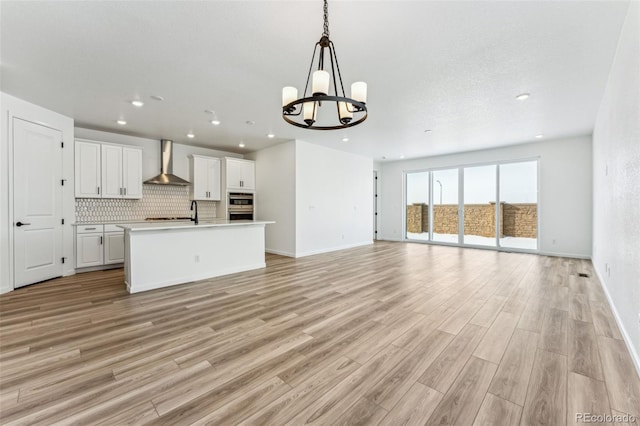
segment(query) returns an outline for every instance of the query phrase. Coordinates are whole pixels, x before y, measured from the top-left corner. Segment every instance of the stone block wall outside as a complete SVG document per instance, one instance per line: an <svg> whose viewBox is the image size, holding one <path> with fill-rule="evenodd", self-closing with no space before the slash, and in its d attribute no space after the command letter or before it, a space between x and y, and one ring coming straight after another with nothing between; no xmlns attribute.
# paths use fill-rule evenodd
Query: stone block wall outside
<svg viewBox="0 0 640 426"><path fill-rule="evenodd" d="M501 203L500 208L501 218L499 233L500 237L509 236L514 237L537 238L537 203L523 203L515 204ZM487 237L495 237L495 202L485 204L464 204L464 231L466 235L477 235ZM458 234L458 205L454 204L433 205L434 225L434 232L440 234ZM429 206L424 204L407 205L407 232L414 233L428 232L429 226Z"/></svg>

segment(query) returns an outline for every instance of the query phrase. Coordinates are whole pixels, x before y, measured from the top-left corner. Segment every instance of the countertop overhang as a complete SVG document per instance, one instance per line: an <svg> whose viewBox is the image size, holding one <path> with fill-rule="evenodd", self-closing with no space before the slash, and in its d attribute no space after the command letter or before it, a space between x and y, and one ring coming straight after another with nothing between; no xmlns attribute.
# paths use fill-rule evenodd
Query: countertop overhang
<svg viewBox="0 0 640 426"><path fill-rule="evenodd" d="M274 224L276 221L246 220L231 220L220 219L216 220L210 220L202 221L197 225L193 222L187 221L165 222L161 223L155 222L151 223L147 222L143 223L132 223L118 224L117 226L127 231L134 232L142 231L173 230L181 230L196 229L218 227L227 227L248 226Z"/></svg>

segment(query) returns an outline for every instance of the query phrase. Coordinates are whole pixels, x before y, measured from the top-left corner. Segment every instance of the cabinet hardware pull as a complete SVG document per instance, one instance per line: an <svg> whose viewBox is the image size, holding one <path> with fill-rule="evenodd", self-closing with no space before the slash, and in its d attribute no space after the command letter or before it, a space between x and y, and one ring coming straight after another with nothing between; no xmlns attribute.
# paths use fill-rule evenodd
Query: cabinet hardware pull
<svg viewBox="0 0 640 426"><path fill-rule="evenodd" d="M103 243L103 236L100 236L100 240L99 244L102 245Z"/></svg>
<svg viewBox="0 0 640 426"><path fill-rule="evenodd" d="M127 194L127 188L126 187L124 188L123 189L125 197Z"/></svg>
<svg viewBox="0 0 640 426"><path fill-rule="evenodd" d="M90 228L85 228L85 230L96 230L96 228L94 227Z"/></svg>
<svg viewBox="0 0 640 426"><path fill-rule="evenodd" d="M97 190L97 194L100 195L100 188L98 185Z"/></svg>

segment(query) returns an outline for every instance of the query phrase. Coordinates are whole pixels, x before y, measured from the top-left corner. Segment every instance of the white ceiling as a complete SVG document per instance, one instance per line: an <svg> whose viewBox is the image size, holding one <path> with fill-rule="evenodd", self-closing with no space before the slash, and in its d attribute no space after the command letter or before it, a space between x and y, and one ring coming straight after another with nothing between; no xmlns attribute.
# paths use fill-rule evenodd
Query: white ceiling
<svg viewBox="0 0 640 426"><path fill-rule="evenodd" d="M299 139L381 159L407 158L485 148L532 141L537 133L551 138L591 133L629 1L531 1L425 2L411 1L329 1L330 29L347 89L354 80L366 80L369 89L367 122L350 129L325 132L294 128L281 119L281 88L287 84L303 89L314 44L322 34L322 1L107 2L0 2L2 91L73 117L79 126L241 152L256 150L285 140ZM223 125L214 128L205 109L215 110ZM527 101L516 101L515 95L526 91L532 94ZM146 104L138 110L127 102L139 98ZM152 94L166 97L162 103L149 98ZM126 127L114 123L120 117L127 119ZM265 136L270 130L278 136L272 141ZM197 135L192 141L185 136L191 130ZM244 150L237 148L241 138L247 144Z"/></svg>

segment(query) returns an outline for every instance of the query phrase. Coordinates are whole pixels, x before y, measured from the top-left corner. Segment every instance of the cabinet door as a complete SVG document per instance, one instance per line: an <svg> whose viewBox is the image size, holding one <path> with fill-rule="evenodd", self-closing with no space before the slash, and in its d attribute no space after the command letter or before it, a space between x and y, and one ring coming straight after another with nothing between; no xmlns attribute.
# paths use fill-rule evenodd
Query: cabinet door
<svg viewBox="0 0 640 426"><path fill-rule="evenodd" d="M255 190L255 163L252 161L244 161L242 164L242 188L249 190Z"/></svg>
<svg viewBox="0 0 640 426"><path fill-rule="evenodd" d="M241 185L243 169L243 162L231 159L226 159L226 184L228 188L237 189L241 189Z"/></svg>
<svg viewBox="0 0 640 426"><path fill-rule="evenodd" d="M76 141L75 144L75 197L80 198L101 198L101 145L94 143Z"/></svg>
<svg viewBox="0 0 640 426"><path fill-rule="evenodd" d="M111 232L104 234L104 264L120 263L124 262L124 232Z"/></svg>
<svg viewBox="0 0 640 426"><path fill-rule="evenodd" d="M76 267L81 268L83 267L98 266L103 264L103 232L97 233L77 234L76 239Z"/></svg>
<svg viewBox="0 0 640 426"><path fill-rule="evenodd" d="M208 159L194 156L192 165L193 169L192 174L192 198L195 200L208 200L209 191L208 184Z"/></svg>
<svg viewBox="0 0 640 426"><path fill-rule="evenodd" d="M123 176L122 180L123 184L123 198L137 199L142 198L142 152L140 149L130 148L122 148L122 162Z"/></svg>
<svg viewBox="0 0 640 426"><path fill-rule="evenodd" d="M216 201L221 199L220 165L220 160L216 158L212 158L207 161L207 176L209 195L208 199L211 200L216 200Z"/></svg>
<svg viewBox="0 0 640 426"><path fill-rule="evenodd" d="M122 179L123 174L122 169L122 147L107 145L102 145L101 157L102 171L102 198L121 198L123 190Z"/></svg>

